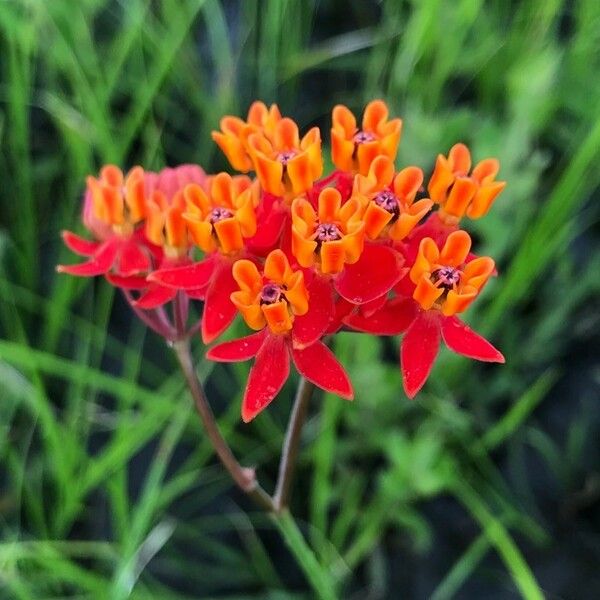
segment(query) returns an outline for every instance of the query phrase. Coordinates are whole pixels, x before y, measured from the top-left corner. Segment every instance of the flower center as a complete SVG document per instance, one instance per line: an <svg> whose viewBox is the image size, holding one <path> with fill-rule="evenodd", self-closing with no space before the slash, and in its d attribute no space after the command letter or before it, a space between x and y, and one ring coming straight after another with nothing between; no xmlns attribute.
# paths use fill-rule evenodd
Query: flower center
<svg viewBox="0 0 600 600"><path fill-rule="evenodd" d="M263 286L260 296L260 304L267 304L267 305L276 303L282 300L286 300L284 293L284 289L280 286L275 284L267 284Z"/></svg>
<svg viewBox="0 0 600 600"><path fill-rule="evenodd" d="M441 287L447 290L453 289L460 281L460 271L453 267L442 267L432 273L432 281Z"/></svg>
<svg viewBox="0 0 600 600"><path fill-rule="evenodd" d="M214 224L225 219L233 217L233 212L226 208L217 207L210 212L208 221L212 224Z"/></svg>
<svg viewBox="0 0 600 600"><path fill-rule="evenodd" d="M284 151L279 153L276 158L282 165L286 166L290 160L294 158L297 154L295 150L287 150L289 151Z"/></svg>
<svg viewBox="0 0 600 600"><path fill-rule="evenodd" d="M355 144L359 144L371 142L376 140L376 136L369 132L360 130L353 136L353 140Z"/></svg>
<svg viewBox="0 0 600 600"><path fill-rule="evenodd" d="M330 223L322 223L317 226L316 231L316 241L321 242L325 242L339 240L343 237L341 232L337 225Z"/></svg>
<svg viewBox="0 0 600 600"><path fill-rule="evenodd" d="M393 215L398 216L400 211L400 208L398 199L390 190L385 190L380 192L375 196L374 200L375 204L382 208Z"/></svg>

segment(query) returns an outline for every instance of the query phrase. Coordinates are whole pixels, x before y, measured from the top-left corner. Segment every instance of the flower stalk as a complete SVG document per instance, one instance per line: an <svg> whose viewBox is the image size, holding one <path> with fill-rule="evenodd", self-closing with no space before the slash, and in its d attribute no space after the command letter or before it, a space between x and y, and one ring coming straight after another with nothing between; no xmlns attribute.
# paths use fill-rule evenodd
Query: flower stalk
<svg viewBox="0 0 600 600"><path fill-rule="evenodd" d="M206 433L213 446L218 457L237 485L261 507L270 512L274 511L273 499L258 483L254 469L242 467L233 454L229 446L221 434L203 388L194 369L190 348L189 340L181 339L173 343L173 348L176 356Z"/></svg>
<svg viewBox="0 0 600 600"><path fill-rule="evenodd" d="M299 382L292 411L283 444L276 487L273 499L276 511L280 512L288 507L291 490L300 443L302 430L306 417L311 396L314 389L314 384L302 377Z"/></svg>

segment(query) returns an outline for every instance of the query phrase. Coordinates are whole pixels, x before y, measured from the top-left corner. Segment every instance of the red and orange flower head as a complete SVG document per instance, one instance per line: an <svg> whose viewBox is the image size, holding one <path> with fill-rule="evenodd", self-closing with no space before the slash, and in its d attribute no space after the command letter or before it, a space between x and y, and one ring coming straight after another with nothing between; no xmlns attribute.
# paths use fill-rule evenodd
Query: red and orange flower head
<svg viewBox="0 0 600 600"><path fill-rule="evenodd" d="M386 237L396 241L404 239L432 207L433 203L430 199L424 198L415 202L416 195L421 186L423 179L423 172L417 167L407 167L395 175L393 162L388 157L379 156L372 163L367 176L357 175L354 182L353 197L357 198L364 208L363 219L365 223L365 232L368 238L372 240L381 237Z"/></svg>
<svg viewBox="0 0 600 600"><path fill-rule="evenodd" d="M288 333L292 328L295 315L304 315L308 310L308 296L302 271L293 271L285 254L280 250L276 250L267 255L262 276L255 263L249 260L238 260L233 267L233 276L241 289L231 294L231 299L250 328L256 330L262 330L266 325L273 334Z"/></svg>
<svg viewBox="0 0 600 600"><path fill-rule="evenodd" d="M256 232L255 203L257 199L257 189L249 178L244 176L233 177L223 172L209 179L206 185L208 191L199 185L192 184L186 187L183 193L186 204L186 211L183 216L195 244L208 254L218 250L224 254L235 254L244 248L244 240L253 236Z"/></svg>
<svg viewBox="0 0 600 600"><path fill-rule="evenodd" d="M385 156L394 161L396 156L401 134L402 122L399 118L388 120L389 111L386 104L381 100L374 100L367 105L365 109L361 129L358 129L355 117L349 109L343 105L335 106L332 113L332 127L331 131L332 161L339 170L367 175L372 162L378 156Z"/></svg>
<svg viewBox="0 0 600 600"><path fill-rule="evenodd" d="M441 251L431 238L426 238L421 241L418 254L410 272L410 278L416 286L413 297L423 309L428 310L434 308L439 309L445 317L464 312L477 296L494 271L494 261L488 257L479 257L467 262L472 240L467 232L460 230L449 235Z"/></svg>
<svg viewBox="0 0 600 600"><path fill-rule="evenodd" d="M247 172L253 169L253 163L248 151L247 137L253 133L263 133L269 140L273 139L276 123L282 119L281 114L277 105L273 103L269 108L262 102L256 101L250 107L246 121L234 116L226 116L221 119L220 124L221 131L212 131L212 138L219 146L226 156L233 168L238 171Z"/></svg>
<svg viewBox="0 0 600 600"><path fill-rule="evenodd" d="M321 150L321 139L318 127L313 127L300 139L298 126L292 119L284 118L275 123L274 133L270 139L264 132L259 132L249 135L248 142L249 150L253 160L255 170L262 187L268 193L289 199L304 193L311 189L315 180L321 176L323 169Z"/></svg>
<svg viewBox="0 0 600 600"><path fill-rule="evenodd" d="M324 188L318 196L318 208L317 212L309 201L303 198L296 198L292 205L292 251L301 266L307 268L316 265L323 274L336 274L341 272L346 264L352 264L357 262L363 250L364 240L364 223L361 218L361 208L357 199L353 198L342 205L340 193L334 188Z"/></svg>
<svg viewBox="0 0 600 600"><path fill-rule="evenodd" d="M437 158L435 168L430 180L428 188L431 199L440 205L439 217L446 222L454 225L465 215L471 218L476 219L486 215L496 198L505 187L506 182L494 180L499 170L499 160L492 158L484 159L471 170L471 157L469 149L464 144L460 143L452 147L447 158L440 154Z"/></svg>

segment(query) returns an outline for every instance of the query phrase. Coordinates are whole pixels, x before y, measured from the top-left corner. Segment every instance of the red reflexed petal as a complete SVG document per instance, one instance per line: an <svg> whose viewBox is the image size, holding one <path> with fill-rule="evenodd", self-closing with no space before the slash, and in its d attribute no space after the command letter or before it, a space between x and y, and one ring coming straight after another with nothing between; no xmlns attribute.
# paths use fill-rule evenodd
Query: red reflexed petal
<svg viewBox="0 0 600 600"><path fill-rule="evenodd" d="M358 262L354 264L346 265L344 269L335 279L335 287L339 294L351 303L362 304L372 301L388 292L398 281L402 275L401 269L403 260L400 254L391 248L386 246L367 244Z"/></svg>
<svg viewBox="0 0 600 600"><path fill-rule="evenodd" d="M76 265L60 265L56 268L58 272L79 276L93 276L102 275L108 272L111 268L119 250L119 243L117 239L112 238L101 245L92 259L84 263Z"/></svg>
<svg viewBox="0 0 600 600"><path fill-rule="evenodd" d="M378 298L364 304L360 305L360 312L367 317L371 315L380 309L385 305L388 297L384 294Z"/></svg>
<svg viewBox="0 0 600 600"><path fill-rule="evenodd" d="M293 361L299 373L317 386L324 390L338 395L345 399L352 400L354 396L352 385L346 372L333 353L323 342L317 342L302 350L296 349L292 350Z"/></svg>
<svg viewBox="0 0 600 600"><path fill-rule="evenodd" d="M232 275L232 264L228 261L224 261L219 263L215 270L214 275L206 292L204 310L202 318L202 338L204 343L207 344L211 342L224 332L234 319L238 311L230 298L231 293L239 289L237 284Z"/></svg>
<svg viewBox="0 0 600 600"><path fill-rule="evenodd" d="M505 363L504 356L489 342L471 329L456 317L452 316L443 318L441 324L441 330L444 341L450 350L467 357L482 361Z"/></svg>
<svg viewBox="0 0 600 600"><path fill-rule="evenodd" d="M290 365L287 336L279 335L267 335L257 355L254 363L250 371L242 405L242 418L245 422L249 422L259 413L266 408L279 392L288 378Z"/></svg>
<svg viewBox="0 0 600 600"><path fill-rule="evenodd" d="M363 332L370 333L377 335L397 335L405 331L411 324L414 320L417 314L417 305L412 299L402 298L394 298L379 310L367 317L360 309L355 313L350 315L344 319L344 323L353 329Z"/></svg>
<svg viewBox="0 0 600 600"><path fill-rule="evenodd" d="M274 207L272 211L263 218L258 220L257 232L254 236L246 241L247 248L253 253L260 256L265 255L276 246L280 238L285 225L288 224L290 216L288 211L278 207Z"/></svg>
<svg viewBox="0 0 600 600"><path fill-rule="evenodd" d="M66 246L72 251L81 256L91 256L95 253L99 246L99 243L95 241L91 241L81 237L69 231L63 231L61 235Z"/></svg>
<svg viewBox="0 0 600 600"><path fill-rule="evenodd" d="M147 310L159 307L173 299L177 295L177 290L156 284L154 284L143 294L135 301L132 303L138 307Z"/></svg>
<svg viewBox="0 0 600 600"><path fill-rule="evenodd" d="M195 290L207 286L215 270L217 258L214 255L202 261L181 267L166 269L160 269L152 273L148 276L148 280L152 281L171 288L188 290Z"/></svg>
<svg viewBox="0 0 600 600"><path fill-rule="evenodd" d="M401 368L405 393L409 398L413 398L423 386L427 379L439 350L440 340L440 315L423 311L415 319L403 338L401 346Z"/></svg>
<svg viewBox="0 0 600 600"><path fill-rule="evenodd" d="M189 289L185 290L185 292L189 298L199 300L204 300L206 296L207 287L202 287L204 288L193 289Z"/></svg>
<svg viewBox="0 0 600 600"><path fill-rule="evenodd" d="M134 242L127 242L121 245L121 249L119 254L117 271L119 275L130 276L148 272L152 267L150 257L146 250Z"/></svg>
<svg viewBox="0 0 600 600"><path fill-rule="evenodd" d="M335 333L343 326L343 319L357 309L357 305L351 303L340 297L335 304L335 311L334 316L325 333L326 335Z"/></svg>
<svg viewBox="0 0 600 600"><path fill-rule="evenodd" d="M308 286L309 302L309 307L308 312L304 315L295 317L292 330L293 336L293 345L297 348L303 348L312 344L323 336L335 314L335 310L332 287L330 281L322 277L315 276Z"/></svg>
<svg viewBox="0 0 600 600"><path fill-rule="evenodd" d="M263 330L246 337L226 342L219 344L208 350L206 357L211 360L219 362L238 362L248 360L256 356L260 349L265 339L266 329Z"/></svg>
<svg viewBox="0 0 600 600"><path fill-rule="evenodd" d="M126 277L108 272L105 277L113 286L129 290L139 290L147 288L149 284L146 278L137 276Z"/></svg>

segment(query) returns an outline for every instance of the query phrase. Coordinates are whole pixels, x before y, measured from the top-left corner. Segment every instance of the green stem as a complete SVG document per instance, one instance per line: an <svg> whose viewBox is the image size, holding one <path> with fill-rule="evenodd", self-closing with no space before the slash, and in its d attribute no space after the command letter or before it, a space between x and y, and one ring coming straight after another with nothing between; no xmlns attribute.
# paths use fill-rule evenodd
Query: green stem
<svg viewBox="0 0 600 600"><path fill-rule="evenodd" d="M272 514L272 519L278 528L288 547L294 556L318 598L322 600L337 600L338 596L332 576L317 560L314 553L307 543L293 518L286 508L277 514Z"/></svg>

